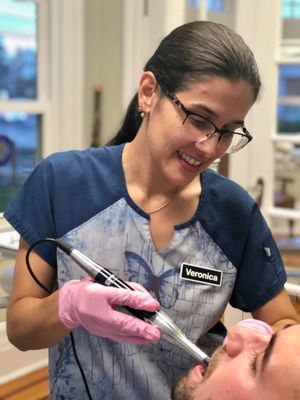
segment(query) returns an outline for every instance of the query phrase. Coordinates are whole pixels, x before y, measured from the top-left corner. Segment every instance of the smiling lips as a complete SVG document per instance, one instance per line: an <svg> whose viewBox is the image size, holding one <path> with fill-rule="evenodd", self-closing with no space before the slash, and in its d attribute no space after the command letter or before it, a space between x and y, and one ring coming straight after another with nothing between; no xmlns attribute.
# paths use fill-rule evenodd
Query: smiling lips
<svg viewBox="0 0 300 400"><path fill-rule="evenodd" d="M191 166L194 167L198 167L203 163L200 161L198 161L191 157L181 151L178 151L178 154L180 157L182 159Z"/></svg>

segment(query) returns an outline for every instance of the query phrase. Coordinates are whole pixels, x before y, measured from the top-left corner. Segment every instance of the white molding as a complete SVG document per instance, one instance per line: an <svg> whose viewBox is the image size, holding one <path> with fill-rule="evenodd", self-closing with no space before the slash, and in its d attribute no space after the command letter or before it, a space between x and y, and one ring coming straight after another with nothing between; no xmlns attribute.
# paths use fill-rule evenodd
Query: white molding
<svg viewBox="0 0 300 400"><path fill-rule="evenodd" d="M258 99L246 119L246 124L255 139L241 152L233 155L230 159L230 178L246 187L251 187L259 176L265 180L265 188L262 211L269 223L271 221L267 212L272 205L273 201L274 181L273 182L274 164L272 140L272 134L276 129L276 124L278 69L276 63L276 52L280 45L281 29L281 20L280 16L281 0L254 0L250 1L236 0L237 10L235 21L236 21L236 30L242 36L253 52L257 61L260 72L262 83L262 88ZM266 21L272 21L272 24L266 24Z"/></svg>
<svg viewBox="0 0 300 400"><path fill-rule="evenodd" d="M274 143L278 141L279 142L286 141L291 142L295 144L300 144L300 133L290 134L280 134L276 132L275 133L273 132L272 136L272 140Z"/></svg>
<svg viewBox="0 0 300 400"><path fill-rule="evenodd" d="M40 0L36 0L37 6L37 17L38 21L37 30L37 43L38 47L37 52L38 55L37 60L37 65L38 75L37 77L38 101L42 103L48 103L49 99L50 91L50 87L49 74L50 70L49 53L50 49L49 36L50 21L49 14L50 5L49 1Z"/></svg>
<svg viewBox="0 0 300 400"><path fill-rule="evenodd" d="M4 384L25 375L48 365L48 349L26 351L28 352L21 352L11 344L8 340L6 333L6 322L1 322L0 327L0 385Z"/></svg>
<svg viewBox="0 0 300 400"><path fill-rule="evenodd" d="M285 95L287 96L282 96L278 97L278 102L279 104L288 105L295 105L299 106L300 104L300 95Z"/></svg>
<svg viewBox="0 0 300 400"><path fill-rule="evenodd" d="M285 56L281 56L274 61L279 65L299 65L300 63L300 58L299 56L295 57L289 56L283 57Z"/></svg>
<svg viewBox="0 0 300 400"><path fill-rule="evenodd" d="M208 18L207 1L208 0L203 0L200 2L200 6L198 8L198 16L199 20L207 20Z"/></svg>
<svg viewBox="0 0 300 400"><path fill-rule="evenodd" d="M46 111L50 104L46 101L11 101L13 102L5 101L1 101L0 104L0 112L3 113L13 111L17 111L21 112L30 113L42 114Z"/></svg>
<svg viewBox="0 0 300 400"><path fill-rule="evenodd" d="M143 66L142 61L142 50L144 38L142 33L146 26L147 22L147 16L143 16L143 1L129 0L124 0L123 27L123 75L122 79L123 83L122 98L122 103L124 110L126 109L137 88L138 83L138 79L142 71Z"/></svg>
<svg viewBox="0 0 300 400"><path fill-rule="evenodd" d="M282 218L287 219L300 220L300 210L291 209L278 207L270 207L268 210L268 214L273 217Z"/></svg>
<svg viewBox="0 0 300 400"><path fill-rule="evenodd" d="M122 104L125 111L138 86L138 82L144 66L147 61L152 55L162 39L173 29L185 22L185 0L164 0L163 2L160 0L124 0L123 33L123 85ZM155 31L151 28L155 26Z"/></svg>
<svg viewBox="0 0 300 400"><path fill-rule="evenodd" d="M51 17L50 30L51 34L50 41L50 56L48 60L51 66L50 73L50 86L51 88L50 99L51 106L48 117L45 121L45 134L43 140L43 155L47 155L56 151L66 150L76 148L83 148L83 120L84 64L84 0L51 0L50 5L50 13Z"/></svg>
<svg viewBox="0 0 300 400"><path fill-rule="evenodd" d="M285 285L285 289L286 289L291 299L292 300L297 303L300 303L300 285L288 282Z"/></svg>

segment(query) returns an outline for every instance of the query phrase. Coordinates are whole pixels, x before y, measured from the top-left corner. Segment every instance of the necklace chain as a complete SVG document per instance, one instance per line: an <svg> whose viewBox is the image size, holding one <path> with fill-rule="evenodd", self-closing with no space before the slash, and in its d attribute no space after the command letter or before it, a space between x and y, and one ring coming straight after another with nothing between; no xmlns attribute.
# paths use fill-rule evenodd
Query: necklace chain
<svg viewBox="0 0 300 400"><path fill-rule="evenodd" d="M148 211L147 210L147 214L149 214L150 215L155 213L167 207L174 200L179 191L179 189L178 189L173 196L164 203L158 207L152 210Z"/></svg>

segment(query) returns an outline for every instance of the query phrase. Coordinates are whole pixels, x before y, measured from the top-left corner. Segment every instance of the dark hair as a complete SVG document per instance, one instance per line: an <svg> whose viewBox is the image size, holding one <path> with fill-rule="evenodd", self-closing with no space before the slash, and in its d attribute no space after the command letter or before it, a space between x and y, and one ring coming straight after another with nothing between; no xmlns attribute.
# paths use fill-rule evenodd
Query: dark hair
<svg viewBox="0 0 300 400"><path fill-rule="evenodd" d="M218 76L234 82L245 81L253 88L253 99L256 100L261 84L257 65L252 52L240 35L224 25L208 21L194 21L178 27L163 39L154 54L145 65L144 70L153 72L158 82L162 87L174 92L182 90L191 84L209 76ZM115 136L107 144L114 145L132 141L136 135L142 121L138 111L138 98L136 93L129 105L121 128Z"/></svg>

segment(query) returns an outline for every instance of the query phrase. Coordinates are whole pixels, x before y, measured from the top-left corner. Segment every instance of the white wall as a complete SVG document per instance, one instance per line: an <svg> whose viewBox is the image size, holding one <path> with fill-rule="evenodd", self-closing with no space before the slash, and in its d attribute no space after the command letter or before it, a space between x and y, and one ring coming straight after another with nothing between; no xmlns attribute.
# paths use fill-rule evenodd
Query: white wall
<svg viewBox="0 0 300 400"><path fill-rule="evenodd" d="M246 120L247 125L254 138L250 145L242 151L231 156L230 165L230 177L246 188L251 187L259 176L265 180L265 186L263 204L262 210L267 219L269 219L268 212L272 204L273 182L273 153L272 136L275 131L276 117L277 66L276 65L276 51L279 45L280 25L280 0L253 0L249 3L242 0L237 0L237 6L236 29L242 36L253 51L258 64L262 82L262 87L260 95L256 103L250 112Z"/></svg>
<svg viewBox="0 0 300 400"><path fill-rule="evenodd" d="M98 84L102 86L101 105L101 130L103 137L102 143L105 143L116 131L119 126L123 116L122 99L122 71L123 65L122 61L123 53L122 45L123 29L123 2L118 0L101 1L97 0L89 0L84 3L85 10L84 25L85 23L84 54L85 60L84 93L83 105L84 111L84 122L83 143L85 147L90 145L93 125L93 91L94 85Z"/></svg>

